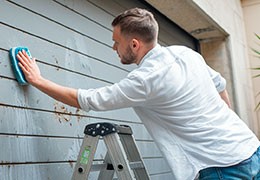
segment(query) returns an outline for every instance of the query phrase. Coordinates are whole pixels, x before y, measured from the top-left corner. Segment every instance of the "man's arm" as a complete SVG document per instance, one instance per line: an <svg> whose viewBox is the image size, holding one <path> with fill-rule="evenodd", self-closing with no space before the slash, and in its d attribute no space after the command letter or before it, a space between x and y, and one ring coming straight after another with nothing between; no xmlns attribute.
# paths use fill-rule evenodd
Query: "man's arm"
<svg viewBox="0 0 260 180"><path fill-rule="evenodd" d="M65 87L57 84L42 77L38 66L36 63L35 59L30 59L25 51L18 53L17 57L20 62L19 61L19 66L20 66L25 76L27 81L32 85L46 94L57 100L74 107L80 108L80 106L77 99L77 90L72 88Z"/></svg>
<svg viewBox="0 0 260 180"><path fill-rule="evenodd" d="M221 97L225 102L228 106L230 109L231 107L231 105L228 94L226 90L225 90L221 92L219 92L219 93Z"/></svg>
<svg viewBox="0 0 260 180"><path fill-rule="evenodd" d="M213 81L217 91L218 91L218 92L220 96L228 106L230 109L231 107L231 105L228 94L226 90L226 80L220 75L221 74L217 72L207 65L205 61L204 61L207 68L209 74L212 80ZM201 55L200 54L201 59L203 59L204 60Z"/></svg>

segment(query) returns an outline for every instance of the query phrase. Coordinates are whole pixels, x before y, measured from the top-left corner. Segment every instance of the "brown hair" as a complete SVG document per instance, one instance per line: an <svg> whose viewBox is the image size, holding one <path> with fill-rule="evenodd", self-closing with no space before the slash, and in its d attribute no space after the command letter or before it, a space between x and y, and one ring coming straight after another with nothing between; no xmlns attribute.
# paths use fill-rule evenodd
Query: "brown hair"
<svg viewBox="0 0 260 180"><path fill-rule="evenodd" d="M120 14L113 20L112 25L113 27L118 26L120 27L121 33L125 35L130 37L135 36L146 43L152 43L157 42L158 30L158 24L154 17L152 13L144 9L137 8L133 8L126 11Z"/></svg>

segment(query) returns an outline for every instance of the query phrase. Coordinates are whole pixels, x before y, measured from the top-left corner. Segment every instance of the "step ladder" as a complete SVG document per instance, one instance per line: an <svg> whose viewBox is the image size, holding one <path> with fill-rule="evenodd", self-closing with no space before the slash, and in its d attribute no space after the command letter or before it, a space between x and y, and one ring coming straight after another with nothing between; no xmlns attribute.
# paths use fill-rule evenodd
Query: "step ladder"
<svg viewBox="0 0 260 180"><path fill-rule="evenodd" d="M94 123L86 126L84 132L85 134L78 157L77 161L72 178L72 180L84 180L88 179L90 171L100 171L98 178L98 180L112 180L115 172L119 180L148 180L150 179L140 155L135 142L132 131L130 127L125 125L118 125L110 123ZM107 152L103 164L98 164L92 165L94 157L100 137L102 136L107 148Z"/></svg>

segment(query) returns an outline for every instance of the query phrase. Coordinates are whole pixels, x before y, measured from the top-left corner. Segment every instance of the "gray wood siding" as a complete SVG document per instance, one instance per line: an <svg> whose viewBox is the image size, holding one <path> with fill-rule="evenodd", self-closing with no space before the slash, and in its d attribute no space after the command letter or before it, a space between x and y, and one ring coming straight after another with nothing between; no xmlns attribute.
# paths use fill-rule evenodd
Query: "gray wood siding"
<svg viewBox="0 0 260 180"><path fill-rule="evenodd" d="M115 15L130 7L138 6L145 7L140 1L114 0L43 0L1 0L0 5L0 99L0 180L63 180L70 179L81 144L85 125L89 123L100 122L110 122L130 125L133 129L138 146L152 180L170 180L172 176L169 168L157 147L138 117L131 108L102 112L86 112L63 104L47 96L31 86L19 86L11 69L9 57L9 51L11 47L23 45L29 47L32 54L36 58L43 76L62 85L78 88L95 88L113 84L126 76L136 66L132 65L125 66L121 64L116 53L112 51L112 29L110 24ZM171 36L174 32L168 22L158 15L161 24L160 39L160 44L185 44L195 47L192 40L184 41L186 33L179 32L184 38ZM105 155L105 146L101 139L95 158L95 163L101 162ZM92 172L89 179L96 179L97 172Z"/></svg>

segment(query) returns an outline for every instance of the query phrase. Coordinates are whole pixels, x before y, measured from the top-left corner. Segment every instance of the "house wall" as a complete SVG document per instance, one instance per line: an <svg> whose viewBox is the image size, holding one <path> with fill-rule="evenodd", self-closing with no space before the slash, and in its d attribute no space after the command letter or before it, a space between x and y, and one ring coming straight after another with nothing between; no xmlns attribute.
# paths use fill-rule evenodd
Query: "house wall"
<svg viewBox="0 0 260 180"><path fill-rule="evenodd" d="M260 138L260 130L259 121L257 118L257 114L254 109L255 109L255 96L254 96L251 72L251 67L248 54L247 40L245 34L245 30L246 22L244 19L243 11L240 0L231 0L227 1L223 0L214 1L194 0L192 1L198 6L224 30L227 34L226 38L222 42L220 46L216 50L216 52L222 52L214 55L213 54L209 55L206 51L203 54L210 59L217 64L215 67L224 73L228 73L227 79L227 83L232 84L232 86L229 90L233 89L233 97L234 95L233 108L239 115L255 133ZM215 40L208 43L201 42L202 48L206 48L210 46L214 46L220 40ZM222 65L220 68L218 62ZM226 68L229 63L229 69ZM224 58L222 58L225 51ZM223 65L223 59L225 61Z"/></svg>
<svg viewBox="0 0 260 180"><path fill-rule="evenodd" d="M103 112L86 112L63 104L47 96L31 86L19 86L11 69L8 50L12 47L23 45L29 47L31 54L36 57L43 76L59 84L76 88L95 88L113 84L126 76L135 67L134 65L126 66L121 65L116 53L112 51L112 30L110 24L115 15L128 8L136 6L147 7L138 1L116 0L105 1L101 0L46 0L42 1L26 0L12 0L8 1L0 1L0 85L0 144L1 148L0 155L0 180L29 180L70 179L81 144L85 125L89 123L100 122L110 122L129 125L132 127L136 141L152 180L164 180L173 179L169 168L154 142L132 109L125 109ZM159 35L161 44L165 45L172 44L183 44L196 49L196 40L159 14L155 12L157 17L160 21L161 30ZM102 161L105 155L105 146L101 139L95 158L95 163ZM91 172L89 179L96 179L97 173Z"/></svg>
<svg viewBox="0 0 260 180"><path fill-rule="evenodd" d="M252 50L252 48L257 50L260 51L260 40L257 39L255 35L256 34L260 35L260 24L258 20L258 17L260 17L260 0L243 0L241 1L243 10L244 18L246 33L247 45L247 49L249 60L249 68L260 67L260 60ZM256 96L260 91L260 79L258 78L252 78L253 82L253 91L255 99L255 107L260 101L260 96ZM259 129L258 130L258 134L260 134L260 112L259 110L255 112L257 113L258 125ZM256 76L254 75L260 74L260 71L251 70L251 77Z"/></svg>

